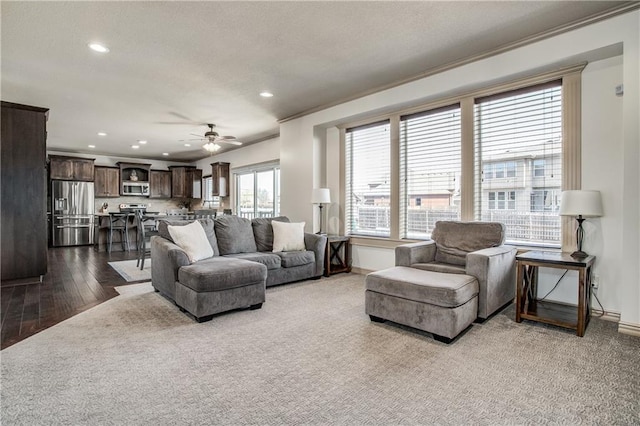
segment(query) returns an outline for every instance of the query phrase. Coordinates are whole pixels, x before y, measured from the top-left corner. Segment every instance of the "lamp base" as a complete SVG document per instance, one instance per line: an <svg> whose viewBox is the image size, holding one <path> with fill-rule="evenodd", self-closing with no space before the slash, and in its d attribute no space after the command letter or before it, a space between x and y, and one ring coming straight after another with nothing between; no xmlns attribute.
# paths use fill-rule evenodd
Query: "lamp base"
<svg viewBox="0 0 640 426"><path fill-rule="evenodd" d="M571 253L571 257L578 259L583 259L589 256L588 254L581 250L578 250Z"/></svg>

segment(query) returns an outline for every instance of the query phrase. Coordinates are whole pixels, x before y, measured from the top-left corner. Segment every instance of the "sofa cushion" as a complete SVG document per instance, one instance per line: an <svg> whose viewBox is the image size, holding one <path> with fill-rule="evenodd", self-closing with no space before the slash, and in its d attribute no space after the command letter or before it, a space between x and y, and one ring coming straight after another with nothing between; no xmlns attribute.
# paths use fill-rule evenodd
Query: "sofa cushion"
<svg viewBox="0 0 640 426"><path fill-rule="evenodd" d="M168 226L184 226L193 222L193 220L179 220L161 219L157 221L158 235L174 243L175 243L168 230ZM217 256L220 254L217 242L216 234L214 230L214 220L207 218L205 219L196 219L202 226L213 251L213 255Z"/></svg>
<svg viewBox="0 0 640 426"><path fill-rule="evenodd" d="M233 215L224 215L215 219L215 231L220 254L223 255L239 253L248 253L257 252L257 249L250 220Z"/></svg>
<svg viewBox="0 0 640 426"><path fill-rule="evenodd" d="M246 286L258 283L266 280L267 274L267 268L262 264L245 260L225 257L214 257L202 260L188 266L181 267L178 273L179 282L183 285L197 292L207 292L218 291Z"/></svg>
<svg viewBox="0 0 640 426"><path fill-rule="evenodd" d="M305 265L315 262L315 255L313 251L291 251L287 252L279 252L273 253L281 258L281 263L282 267L287 268Z"/></svg>
<svg viewBox="0 0 640 426"><path fill-rule="evenodd" d="M190 262L193 263L199 260L208 258L213 256L213 250L208 240L202 225L199 222L195 221L187 225L181 226L173 226L169 225L167 228L176 245L177 245L184 250L188 257Z"/></svg>
<svg viewBox="0 0 640 426"><path fill-rule="evenodd" d="M269 270L277 269L281 267L281 261L280 257L273 253L267 253L256 252L252 253L241 253L226 255L223 257L228 258L234 258L247 260L256 262L264 264Z"/></svg>
<svg viewBox="0 0 640 426"><path fill-rule="evenodd" d="M273 240L273 252L292 251L305 250L304 233L304 228L305 222L295 223L287 223L274 221L272 223L274 239Z"/></svg>
<svg viewBox="0 0 640 426"><path fill-rule="evenodd" d="M467 253L487 248L500 246L503 242L505 237L505 228L504 224L496 222L470 222L448 221L437 221L431 237L436 242L436 251L435 258L436 262L465 266L466 262L466 257Z"/></svg>
<svg viewBox="0 0 640 426"><path fill-rule="evenodd" d="M259 252L271 252L273 249L273 231L271 223L272 221L289 222L289 219L285 216L278 216L280 217L268 218L256 218L251 221L256 245Z"/></svg>
<svg viewBox="0 0 640 426"><path fill-rule="evenodd" d="M368 274L365 280L365 286L367 290L400 298L448 308L460 306L467 302L478 294L479 286L476 278L468 275L433 272L416 269L411 267L398 266Z"/></svg>

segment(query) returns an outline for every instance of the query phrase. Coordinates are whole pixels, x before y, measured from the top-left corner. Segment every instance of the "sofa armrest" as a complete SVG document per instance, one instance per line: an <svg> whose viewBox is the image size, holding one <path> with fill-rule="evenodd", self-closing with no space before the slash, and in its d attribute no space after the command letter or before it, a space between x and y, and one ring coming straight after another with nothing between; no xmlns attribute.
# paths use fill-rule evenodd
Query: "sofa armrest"
<svg viewBox="0 0 640 426"><path fill-rule="evenodd" d="M322 276L324 271L325 256L327 240L327 236L309 233L304 233L304 240L306 249L314 252L315 256L316 265L315 266L315 272L314 276Z"/></svg>
<svg viewBox="0 0 640 426"><path fill-rule="evenodd" d="M466 261L466 273L477 278L479 285L478 308L478 317L485 319L498 309L513 299L515 295L515 278L516 266L515 257L517 251L515 247L503 245L501 246L484 249L473 252L467 254Z"/></svg>
<svg viewBox="0 0 640 426"><path fill-rule="evenodd" d="M434 241L425 241L421 242L400 245L395 248L395 266L405 266L409 267L416 263L428 263L434 261L435 258L436 246Z"/></svg>
<svg viewBox="0 0 640 426"><path fill-rule="evenodd" d="M178 281L178 271L182 266L191 265L187 255L179 246L160 236L153 236L151 239L151 274L153 287L173 299L175 296L175 282Z"/></svg>

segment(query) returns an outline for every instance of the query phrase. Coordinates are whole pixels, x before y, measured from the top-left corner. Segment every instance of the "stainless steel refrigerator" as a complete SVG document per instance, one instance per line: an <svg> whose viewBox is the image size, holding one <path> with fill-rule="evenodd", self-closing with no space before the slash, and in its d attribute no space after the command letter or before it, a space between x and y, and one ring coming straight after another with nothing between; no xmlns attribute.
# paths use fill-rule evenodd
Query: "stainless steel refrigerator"
<svg viewBox="0 0 640 426"><path fill-rule="evenodd" d="M52 246L68 246L93 244L94 238L94 182L63 181L53 180L51 184L52 216Z"/></svg>

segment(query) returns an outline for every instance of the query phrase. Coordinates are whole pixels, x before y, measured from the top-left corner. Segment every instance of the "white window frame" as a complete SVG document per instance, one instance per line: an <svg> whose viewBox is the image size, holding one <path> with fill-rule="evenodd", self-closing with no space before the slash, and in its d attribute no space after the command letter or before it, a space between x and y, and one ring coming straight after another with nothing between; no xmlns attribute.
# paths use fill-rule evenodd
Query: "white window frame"
<svg viewBox="0 0 640 426"><path fill-rule="evenodd" d="M237 215L251 219L259 217L275 217L280 215L280 169L279 162L269 162L267 163L255 164L232 170L235 184L234 210ZM273 208L270 215L266 215L258 211L258 195L257 191L258 183L258 174L273 171ZM241 212L240 204L241 198L241 191L240 178L245 175L253 175L253 212L245 213Z"/></svg>

